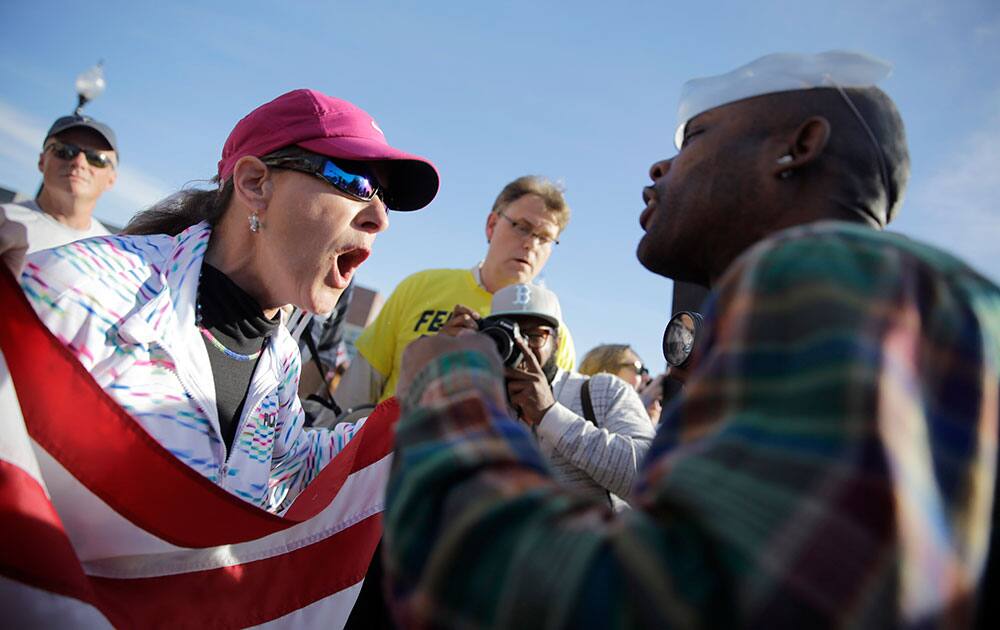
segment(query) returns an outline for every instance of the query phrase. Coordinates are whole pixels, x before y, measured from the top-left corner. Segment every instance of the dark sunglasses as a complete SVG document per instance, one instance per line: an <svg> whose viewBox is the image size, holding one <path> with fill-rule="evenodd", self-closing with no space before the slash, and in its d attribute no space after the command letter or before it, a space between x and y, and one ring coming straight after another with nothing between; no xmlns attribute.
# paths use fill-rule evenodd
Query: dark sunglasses
<svg viewBox="0 0 1000 630"><path fill-rule="evenodd" d="M621 363L619 367L629 367L635 370L636 373L640 376L645 376L649 374L648 370L641 361L637 361L633 362L629 362Z"/></svg>
<svg viewBox="0 0 1000 630"><path fill-rule="evenodd" d="M88 164L96 168L101 168L114 167L114 163L111 157L107 154L103 152L80 147L74 144L56 141L46 147L46 150L50 150L55 156L63 160L70 161L74 159L81 153L83 153Z"/></svg>
<svg viewBox="0 0 1000 630"><path fill-rule="evenodd" d="M285 155L275 154L261 158L263 163L272 167L298 171L314 175L324 180L349 197L362 201L370 201L377 196L388 206L384 193L370 169L362 162L335 161L325 156L302 154Z"/></svg>

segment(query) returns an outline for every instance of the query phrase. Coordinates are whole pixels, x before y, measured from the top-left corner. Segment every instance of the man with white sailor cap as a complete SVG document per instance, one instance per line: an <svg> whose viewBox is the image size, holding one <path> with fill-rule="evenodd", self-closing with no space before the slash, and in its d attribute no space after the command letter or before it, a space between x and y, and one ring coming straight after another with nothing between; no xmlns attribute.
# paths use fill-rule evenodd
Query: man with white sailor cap
<svg viewBox="0 0 1000 630"><path fill-rule="evenodd" d="M526 438L503 414L500 368L479 335L419 340L410 347L399 392L404 406L386 512L387 565L399 616L415 626L512 627L999 627L990 599L997 592L997 433L1000 422L1000 289L953 256L882 229L898 211L910 167L902 122L890 98L873 84L888 75L889 65L863 54L834 52L817 55L769 55L725 75L689 82L682 93L677 140L679 154L651 166L638 257L657 274L711 285L700 357L680 397L667 409L630 499L636 510L616 517L596 501L588 503L557 486ZM486 605L477 592L501 598L502 604Z"/></svg>
<svg viewBox="0 0 1000 630"><path fill-rule="evenodd" d="M639 259L648 269L668 277L711 286L738 255L755 242L786 227L832 219L883 229L898 211L909 174L909 159L902 121L892 101L873 84L891 73L889 64L857 53L830 52L812 56L772 54L723 75L689 81L683 88L674 142L679 152L675 157L657 162L649 169L653 183L642 192L647 206L639 221L646 233L638 248Z"/></svg>

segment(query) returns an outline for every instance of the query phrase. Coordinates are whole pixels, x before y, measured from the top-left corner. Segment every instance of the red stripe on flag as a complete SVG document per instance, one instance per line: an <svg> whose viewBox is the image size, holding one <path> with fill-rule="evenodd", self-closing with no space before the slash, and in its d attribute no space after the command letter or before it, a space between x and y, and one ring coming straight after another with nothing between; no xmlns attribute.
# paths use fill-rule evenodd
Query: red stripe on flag
<svg viewBox="0 0 1000 630"><path fill-rule="evenodd" d="M178 546L199 548L242 542L278 532L318 513L332 500L349 474L385 457L392 449L393 428L400 411L394 400L380 404L359 433L295 502L289 518L280 518L231 495L171 455L103 391L71 353L42 325L11 275L4 268L0 272L0 303L5 304L5 316L0 318L0 342L20 403L29 435L78 480L122 516L153 535ZM157 488L156 501L150 501L150 488Z"/></svg>
<svg viewBox="0 0 1000 630"><path fill-rule="evenodd" d="M0 459L0 522L3 526L0 542L0 573L15 580L55 593L92 603L93 593L74 550L64 531L62 523L41 485L32 476L16 465Z"/></svg>
<svg viewBox="0 0 1000 630"><path fill-rule="evenodd" d="M168 627L173 628L246 627L281 617L357 583L364 577L382 531L381 513L368 518L333 536L303 548L271 558L230 567L154 578L130 579L90 578L102 604L100 608L116 627ZM366 549L367 553L358 553L358 549Z"/></svg>

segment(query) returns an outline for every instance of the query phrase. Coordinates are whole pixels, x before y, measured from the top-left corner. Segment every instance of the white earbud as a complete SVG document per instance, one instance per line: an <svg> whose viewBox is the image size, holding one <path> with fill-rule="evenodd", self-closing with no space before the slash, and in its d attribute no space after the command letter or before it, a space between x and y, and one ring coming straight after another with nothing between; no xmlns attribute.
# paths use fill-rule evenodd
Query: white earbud
<svg viewBox="0 0 1000 630"><path fill-rule="evenodd" d="M791 163L794 159L791 154L785 154L776 160L776 163L781 164L787 164ZM782 179L787 179L791 176L793 171L790 169L784 170L779 173L779 177Z"/></svg>

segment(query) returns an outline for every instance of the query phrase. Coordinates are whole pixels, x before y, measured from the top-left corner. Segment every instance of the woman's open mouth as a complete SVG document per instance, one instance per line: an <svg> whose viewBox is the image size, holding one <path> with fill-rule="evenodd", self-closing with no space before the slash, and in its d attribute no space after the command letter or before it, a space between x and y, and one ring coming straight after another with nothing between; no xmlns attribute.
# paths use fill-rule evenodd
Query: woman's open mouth
<svg viewBox="0 0 1000 630"><path fill-rule="evenodd" d="M330 281L331 286L338 289L345 289L350 282L356 269L370 256L370 250L361 248L356 248L345 251L337 255L335 263L331 269L331 273L328 277Z"/></svg>

